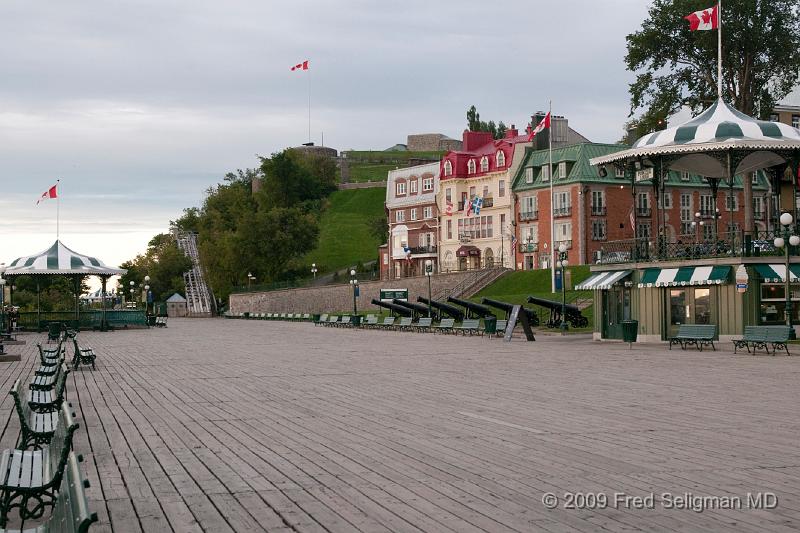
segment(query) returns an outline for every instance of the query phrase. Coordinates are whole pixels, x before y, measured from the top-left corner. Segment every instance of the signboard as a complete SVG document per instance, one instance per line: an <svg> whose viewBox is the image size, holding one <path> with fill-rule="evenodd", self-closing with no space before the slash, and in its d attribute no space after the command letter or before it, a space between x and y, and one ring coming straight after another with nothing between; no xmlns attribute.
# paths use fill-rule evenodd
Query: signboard
<svg viewBox="0 0 800 533"><path fill-rule="evenodd" d="M654 171L652 167L646 168L636 171L635 180L637 182L649 180L653 179Z"/></svg>
<svg viewBox="0 0 800 533"><path fill-rule="evenodd" d="M522 305L514 305L507 322L507 325L504 337L504 342L510 342L512 339L514 329L518 320L519 320L523 328L527 341L535 341L534 335L529 323L527 313L523 312L521 314Z"/></svg>
<svg viewBox="0 0 800 533"><path fill-rule="evenodd" d="M396 299L404 301L408 301L408 288L402 289L380 289L380 301L388 301L390 302L394 299Z"/></svg>
<svg viewBox="0 0 800 533"><path fill-rule="evenodd" d="M747 271L744 265L739 265L736 271L735 278L737 292L742 293L746 292L748 288L749 278Z"/></svg>

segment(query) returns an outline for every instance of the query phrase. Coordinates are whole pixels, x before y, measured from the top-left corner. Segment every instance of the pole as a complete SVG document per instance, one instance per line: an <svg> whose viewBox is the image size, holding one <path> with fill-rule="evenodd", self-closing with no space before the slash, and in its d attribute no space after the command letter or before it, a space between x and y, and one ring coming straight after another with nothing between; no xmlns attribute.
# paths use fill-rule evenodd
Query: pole
<svg viewBox="0 0 800 533"><path fill-rule="evenodd" d="M555 214L554 211L555 207L554 196L554 181L552 159L552 100L550 100L549 109L551 124L548 133L548 147L549 157L548 162L550 186L550 205L551 209L550 226L551 266L551 292L555 294L555 268L556 252L555 241L554 218Z"/></svg>
<svg viewBox="0 0 800 533"><path fill-rule="evenodd" d="M57 191L56 197L57 203L57 240L60 240L60 191L58 191L58 186L61 180L57 180L57 185L56 183Z"/></svg>
<svg viewBox="0 0 800 533"><path fill-rule="evenodd" d="M431 302L432 298L431 279L431 274L433 273L429 273L428 278L429 297L428 298L428 318L432 318L432 306Z"/></svg>
<svg viewBox="0 0 800 533"><path fill-rule="evenodd" d="M306 71L307 78L308 84L308 142L311 143L311 86L310 73L310 69Z"/></svg>
<svg viewBox="0 0 800 533"><path fill-rule="evenodd" d="M722 100L722 89L723 91L722 74L723 71L722 66L722 0L719 0L718 7L718 78L718 98Z"/></svg>

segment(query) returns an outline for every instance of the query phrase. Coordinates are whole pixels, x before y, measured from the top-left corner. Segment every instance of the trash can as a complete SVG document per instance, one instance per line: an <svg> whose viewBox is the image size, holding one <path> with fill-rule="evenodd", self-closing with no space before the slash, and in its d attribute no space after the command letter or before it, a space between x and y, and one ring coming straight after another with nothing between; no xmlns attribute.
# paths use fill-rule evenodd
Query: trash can
<svg viewBox="0 0 800 533"><path fill-rule="evenodd" d="M497 325L497 317L484 317L484 330L487 335L492 335L496 333Z"/></svg>
<svg viewBox="0 0 800 533"><path fill-rule="evenodd" d="M148 315L147 319L148 325L154 327L156 324L156 316L154 315Z"/></svg>
<svg viewBox="0 0 800 533"><path fill-rule="evenodd" d="M638 320L626 320L622 322L622 326L623 338L624 342L632 343L637 341L638 331Z"/></svg>
<svg viewBox="0 0 800 533"><path fill-rule="evenodd" d="M315 324L318 323L319 323L321 315L319 314L313 314L312 316L312 320Z"/></svg>
<svg viewBox="0 0 800 533"><path fill-rule="evenodd" d="M360 327L362 317L358 315L353 315L355 316L351 316L351 323L353 327Z"/></svg>

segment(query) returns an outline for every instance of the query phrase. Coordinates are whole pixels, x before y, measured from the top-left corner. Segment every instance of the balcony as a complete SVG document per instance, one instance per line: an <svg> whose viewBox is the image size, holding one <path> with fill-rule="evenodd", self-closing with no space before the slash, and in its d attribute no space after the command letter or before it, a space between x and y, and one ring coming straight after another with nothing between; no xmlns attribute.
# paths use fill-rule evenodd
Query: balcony
<svg viewBox="0 0 800 533"><path fill-rule="evenodd" d="M652 209L648 207L647 208L641 207L637 207L636 210L636 216L639 217L647 218L652 216Z"/></svg>
<svg viewBox="0 0 800 533"><path fill-rule="evenodd" d="M607 214L607 207L605 206L593 206L595 205L591 206L591 215L594 216L606 216Z"/></svg>
<svg viewBox="0 0 800 533"><path fill-rule="evenodd" d="M518 218L520 222L536 220L538 219L538 209L533 211L521 211Z"/></svg>
<svg viewBox="0 0 800 533"><path fill-rule="evenodd" d="M559 249L562 244L567 248L565 249L571 249L572 247L572 240L562 240L560 241L555 241L555 247L556 251Z"/></svg>
<svg viewBox="0 0 800 533"><path fill-rule="evenodd" d="M567 207L563 207L554 209L553 214L554 217L567 217L571 216L572 212L572 207L570 206L565 206Z"/></svg>
<svg viewBox="0 0 800 533"><path fill-rule="evenodd" d="M519 253L527 253L538 252L539 247L538 246L538 242L531 242L526 244L524 242L519 244Z"/></svg>
<svg viewBox="0 0 800 533"><path fill-rule="evenodd" d="M439 248L435 245L431 246L420 246L411 248L411 255L436 254Z"/></svg>
<svg viewBox="0 0 800 533"><path fill-rule="evenodd" d="M702 209L701 208L700 213L701 218L706 219L714 219L715 217L715 211L712 209ZM722 215L718 214L717 214L718 219Z"/></svg>
<svg viewBox="0 0 800 533"><path fill-rule="evenodd" d="M483 208L488 208L493 207L493 197L485 197L483 200Z"/></svg>
<svg viewBox="0 0 800 533"><path fill-rule="evenodd" d="M754 212L754 219L757 220L763 221L766 217L766 213L763 211L758 211Z"/></svg>

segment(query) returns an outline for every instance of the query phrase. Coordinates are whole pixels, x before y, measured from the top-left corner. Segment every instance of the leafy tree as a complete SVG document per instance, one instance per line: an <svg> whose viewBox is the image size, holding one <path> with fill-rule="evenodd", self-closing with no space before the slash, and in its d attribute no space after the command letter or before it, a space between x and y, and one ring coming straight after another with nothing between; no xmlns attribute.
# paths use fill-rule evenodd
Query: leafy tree
<svg viewBox="0 0 800 533"><path fill-rule="evenodd" d="M264 175L264 185L259 196L259 201L265 207L290 207L307 202L312 202L326 197L336 189L336 170L334 161L327 157L305 154L289 149L282 152L273 154L270 158L262 158L261 170Z"/></svg>
<svg viewBox="0 0 800 533"><path fill-rule="evenodd" d="M637 133L641 135L658 129L660 123L685 104L697 113L717 99L717 31L689 31L689 25L684 16L708 7L707 0L654 0L640 31L627 36L627 54L625 59L628 70L637 73L635 82L630 87L632 113L643 110L637 125ZM787 95L796 84L800 73L800 9L796 0L727 0L724 5L723 19L723 97L743 113L768 118L776 102Z"/></svg>
<svg viewBox="0 0 800 533"><path fill-rule="evenodd" d="M375 238L381 244L385 244L387 241L389 228L387 216L383 215L371 218L367 222L369 229L369 234Z"/></svg>
<svg viewBox="0 0 800 533"><path fill-rule="evenodd" d="M137 301L141 296L140 284L144 284L144 276L150 276L149 284L155 301L163 301L175 293L185 294L185 287L183 274L192 268L191 260L179 249L173 237L168 234L159 234L152 238L148 245L146 253L124 263L120 267L129 270L126 274L120 278L118 291L129 297L130 282L134 281L135 291L135 297Z"/></svg>
<svg viewBox="0 0 800 533"><path fill-rule="evenodd" d="M200 214L199 208L195 207L188 208L184 208L183 212L183 216L174 221L170 221L170 226L173 226L182 231L195 233L199 232Z"/></svg>
<svg viewBox="0 0 800 533"><path fill-rule="evenodd" d="M494 139L500 139L504 137L508 129L506 125L502 121L497 124L491 120L487 122L480 120L480 115L477 111L476 107L473 104L466 113L469 131L475 131L490 132Z"/></svg>
<svg viewBox="0 0 800 533"><path fill-rule="evenodd" d="M39 301L42 311L73 311L75 307L75 289L74 280L68 276L50 275L36 276L24 276L14 277L11 282L15 287L13 299L13 304L20 307L21 311L35 311L37 307L37 284L39 289ZM79 293L89 292L89 287L86 281L86 276L82 276L79 282Z"/></svg>

